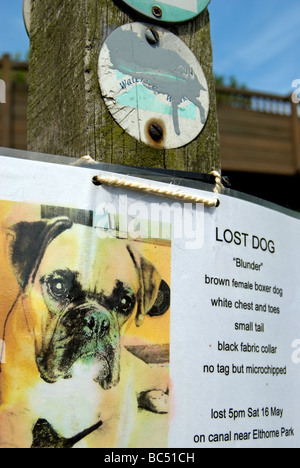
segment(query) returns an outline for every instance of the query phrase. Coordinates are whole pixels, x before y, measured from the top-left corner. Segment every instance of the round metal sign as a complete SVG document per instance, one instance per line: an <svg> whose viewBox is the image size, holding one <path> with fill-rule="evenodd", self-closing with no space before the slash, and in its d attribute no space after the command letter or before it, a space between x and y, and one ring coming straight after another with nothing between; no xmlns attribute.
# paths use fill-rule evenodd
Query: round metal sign
<svg viewBox="0 0 300 468"><path fill-rule="evenodd" d="M30 36L30 30L31 12L31 0L24 0L23 3L23 15L25 26L28 36Z"/></svg>
<svg viewBox="0 0 300 468"><path fill-rule="evenodd" d="M206 122L209 110L209 95L207 82L201 66L192 52L183 41L173 34L162 28L140 23L131 23L118 28L107 38L100 52L98 69L101 91L105 102L112 115L122 128L132 136L141 141L152 146L164 148L177 148L187 144L197 137L202 130Z"/></svg>
<svg viewBox="0 0 300 468"><path fill-rule="evenodd" d="M127 5L136 11L152 19L170 23L187 21L193 19L203 11L207 7L211 0L164 0L160 1L152 0L121 0Z"/></svg>

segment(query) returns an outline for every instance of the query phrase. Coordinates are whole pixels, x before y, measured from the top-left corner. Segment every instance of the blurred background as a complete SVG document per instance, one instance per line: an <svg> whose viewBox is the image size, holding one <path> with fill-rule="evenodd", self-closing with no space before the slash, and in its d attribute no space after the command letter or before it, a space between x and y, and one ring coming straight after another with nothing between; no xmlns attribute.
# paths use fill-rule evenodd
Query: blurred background
<svg viewBox="0 0 300 468"><path fill-rule="evenodd" d="M233 189L248 193L287 207L300 211L299 183L300 163L300 60L298 51L300 39L300 0L250 0L211 0L209 7L211 22L211 31L214 55L214 69L217 95L221 150L222 173L229 177ZM24 24L22 10L23 0L0 0L0 78L6 82L6 104L0 104L0 146L26 150L27 128L26 119L27 111L29 41Z"/></svg>

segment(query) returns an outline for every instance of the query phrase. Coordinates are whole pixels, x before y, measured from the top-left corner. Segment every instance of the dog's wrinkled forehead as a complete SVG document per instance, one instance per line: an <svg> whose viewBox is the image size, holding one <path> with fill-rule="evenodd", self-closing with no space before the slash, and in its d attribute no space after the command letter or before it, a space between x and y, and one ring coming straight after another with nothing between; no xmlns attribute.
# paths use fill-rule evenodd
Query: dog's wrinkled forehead
<svg viewBox="0 0 300 468"><path fill-rule="evenodd" d="M122 282L133 288L138 288L138 277L135 265L131 257L127 242L123 240L112 238L106 238L102 239L97 236L95 230L86 226L74 225L71 229L64 232L54 239L48 247L44 254L39 267L38 274L39 278L48 274L52 271L59 270L68 270L77 274L83 287L96 293L102 291L110 291L115 285L116 281Z"/></svg>

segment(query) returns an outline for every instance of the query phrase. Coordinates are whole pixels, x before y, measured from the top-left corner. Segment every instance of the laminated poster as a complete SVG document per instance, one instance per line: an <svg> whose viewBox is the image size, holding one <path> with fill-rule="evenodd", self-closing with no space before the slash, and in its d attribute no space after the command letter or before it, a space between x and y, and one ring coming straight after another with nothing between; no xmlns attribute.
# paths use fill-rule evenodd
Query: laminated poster
<svg viewBox="0 0 300 468"><path fill-rule="evenodd" d="M300 224L297 216L241 195L221 194L219 208L211 208L125 189L94 185L91 180L100 170L26 159L0 156L0 247L1 251L0 290L1 371L0 444L3 448L183 448L195 451L202 448L295 448L300 446L300 412L299 408L300 368L300 325L299 250ZM188 193L202 193L209 198L215 196L211 191L202 191L200 182L199 189L185 187ZM169 187L167 183L152 181L154 185Z"/></svg>

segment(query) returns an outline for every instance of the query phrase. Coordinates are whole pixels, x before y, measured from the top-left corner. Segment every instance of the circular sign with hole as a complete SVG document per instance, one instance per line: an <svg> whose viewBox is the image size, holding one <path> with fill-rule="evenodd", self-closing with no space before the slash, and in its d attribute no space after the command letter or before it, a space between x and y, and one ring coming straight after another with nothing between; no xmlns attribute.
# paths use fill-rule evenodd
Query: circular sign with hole
<svg viewBox="0 0 300 468"><path fill-rule="evenodd" d="M170 23L175 23L184 22L193 19L203 11L207 7L211 0L164 0L160 1L146 0L121 0L127 5L139 13L144 15L153 20Z"/></svg>
<svg viewBox="0 0 300 468"><path fill-rule="evenodd" d="M169 149L183 146L195 139L202 130L206 122L209 110L209 95L207 82L202 69L198 61L186 44L173 34L166 30L152 25L137 23L129 23L115 30L106 40L100 52L98 69L100 85L103 98L112 115L122 128L132 136L141 141L152 146Z"/></svg>

